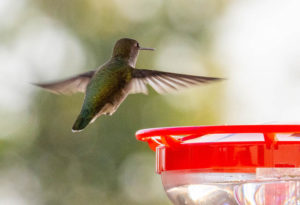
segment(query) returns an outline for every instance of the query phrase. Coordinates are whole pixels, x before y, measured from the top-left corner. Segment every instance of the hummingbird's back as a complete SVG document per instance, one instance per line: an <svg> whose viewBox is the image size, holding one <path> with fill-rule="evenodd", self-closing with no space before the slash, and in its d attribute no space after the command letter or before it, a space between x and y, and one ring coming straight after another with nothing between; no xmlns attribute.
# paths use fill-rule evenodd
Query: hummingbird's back
<svg viewBox="0 0 300 205"><path fill-rule="evenodd" d="M98 117L103 114L112 114L127 95L123 90L127 84L131 79L131 72L132 68L125 63L119 60L112 59L98 70L93 77L87 87L83 105L80 113L72 129L74 131L80 131L85 127L91 122L92 122Z"/></svg>

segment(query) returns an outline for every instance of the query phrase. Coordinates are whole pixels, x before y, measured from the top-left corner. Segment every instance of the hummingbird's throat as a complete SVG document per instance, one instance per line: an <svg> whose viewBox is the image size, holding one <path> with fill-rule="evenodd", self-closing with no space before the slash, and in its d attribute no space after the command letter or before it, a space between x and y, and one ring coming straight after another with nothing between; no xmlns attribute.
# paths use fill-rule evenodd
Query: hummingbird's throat
<svg viewBox="0 0 300 205"><path fill-rule="evenodd" d="M135 56L130 56L128 60L128 64L132 67L134 68L136 64L137 59L137 55Z"/></svg>

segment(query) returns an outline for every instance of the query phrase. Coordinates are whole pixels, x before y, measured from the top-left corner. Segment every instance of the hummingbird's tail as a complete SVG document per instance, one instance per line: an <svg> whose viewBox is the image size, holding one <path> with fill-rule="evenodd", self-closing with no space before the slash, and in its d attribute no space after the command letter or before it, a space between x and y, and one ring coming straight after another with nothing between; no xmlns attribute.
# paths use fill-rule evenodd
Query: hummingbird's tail
<svg viewBox="0 0 300 205"><path fill-rule="evenodd" d="M79 132L83 130L90 122L93 118L92 116L87 113L89 112L83 111L82 111L77 118L72 128L72 132Z"/></svg>

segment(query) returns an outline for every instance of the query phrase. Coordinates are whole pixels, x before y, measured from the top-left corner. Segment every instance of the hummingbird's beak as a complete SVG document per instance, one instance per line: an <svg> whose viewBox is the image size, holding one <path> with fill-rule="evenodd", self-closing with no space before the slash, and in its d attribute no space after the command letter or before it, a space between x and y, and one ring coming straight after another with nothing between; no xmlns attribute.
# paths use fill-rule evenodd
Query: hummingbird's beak
<svg viewBox="0 0 300 205"><path fill-rule="evenodd" d="M139 47L139 50L149 50L154 51L156 49L152 48L149 48Z"/></svg>

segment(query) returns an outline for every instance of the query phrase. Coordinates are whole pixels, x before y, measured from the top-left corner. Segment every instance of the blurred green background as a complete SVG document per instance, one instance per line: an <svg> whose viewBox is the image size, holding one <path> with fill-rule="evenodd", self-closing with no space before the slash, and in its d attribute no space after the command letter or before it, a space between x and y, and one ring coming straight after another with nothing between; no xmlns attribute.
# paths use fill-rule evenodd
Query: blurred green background
<svg viewBox="0 0 300 205"><path fill-rule="evenodd" d="M160 96L151 89L149 95L130 95L113 116L100 118L81 133L71 133L71 127L81 107L84 95L62 96L54 95L32 86L28 82L43 82L67 77L96 68L110 58L113 45L118 38L127 37L137 39L142 46L156 48L155 52L140 52L137 67L200 75L223 76L221 71L210 53L211 44L215 39L210 25L224 9L225 3L214 1L192 1L196 5L186 4L183 0L178 2L154 0L113 0L74 0L70 1L60 0L20 0L10 1L6 0L6 10L11 9L0 31L2 46L11 48L10 53L15 51L19 70L10 70L16 75L12 81L22 86L17 87L18 95L0 109L3 129L0 147L0 197L10 202L9 204L132 204L170 204L161 185L160 176L155 173L155 154L143 143L135 140L135 132L140 129L154 127L214 124L219 122L220 100L222 90L220 84L205 86L184 91L174 95ZM2 180L6 181L5 193L2 192Z"/></svg>
<svg viewBox="0 0 300 205"><path fill-rule="evenodd" d="M286 90L300 88L299 80L294 76L299 76L297 54L300 42L289 40L290 44L297 45L293 51L280 46L279 51L288 51L287 55L276 55L274 47L270 47L275 41L287 46L286 40L298 38L293 35L280 39L269 22L273 22L273 14L269 7L272 3L250 3L246 1L194 0L188 1L132 0L0 0L0 7L0 130L0 204L24 205L45 204L90 204L170 204L164 192L159 176L155 172L155 154L143 143L136 140L134 135L137 130L145 128L171 126L210 125L228 123L252 123L283 119L298 119L290 116L299 116L299 99ZM227 82L218 83L190 89L176 94L160 96L151 89L149 95L130 95L112 117L102 116L81 133L71 133L71 127L80 110L83 99L83 94L68 96L54 95L33 86L28 82L45 82L64 78L96 68L109 58L115 41L125 36L138 40L142 46L157 48L154 52L140 51L137 68L153 69L190 74L230 78ZM287 108L284 101L276 105L278 94L294 103ZM284 61L292 55L285 67L274 60L286 56ZM299 4L284 9L285 14L292 14ZM283 9L284 0L274 4L278 10ZM271 55L273 64L264 61L267 53ZM261 6L266 9L257 14L253 11ZM261 38L261 29L271 40ZM285 27L283 31L288 31L296 25L291 23L291 27ZM270 101L263 103L260 99L267 96ZM271 76L276 74L278 81L273 81ZM282 87L288 81L290 88ZM291 20L300 19L290 15ZM260 50L269 46L271 50ZM286 26L286 21L278 22ZM280 68L284 67L285 71L281 72ZM282 81L283 72L286 77Z"/></svg>

